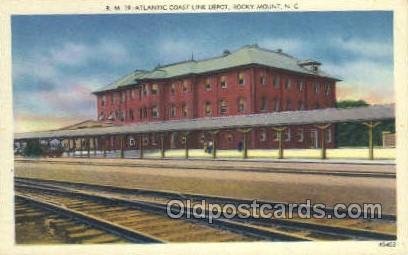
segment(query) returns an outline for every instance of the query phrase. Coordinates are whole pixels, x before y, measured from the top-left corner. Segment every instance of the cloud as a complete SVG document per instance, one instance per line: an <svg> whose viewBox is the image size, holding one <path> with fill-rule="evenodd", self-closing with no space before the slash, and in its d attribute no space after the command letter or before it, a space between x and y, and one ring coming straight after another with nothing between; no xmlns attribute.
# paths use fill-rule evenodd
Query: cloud
<svg viewBox="0 0 408 255"><path fill-rule="evenodd" d="M325 68L329 73L334 73L340 76L344 80L337 85L338 91L337 96L339 100L346 99L363 99L371 103L389 103L394 101L394 89L393 68L392 64L386 64L384 63L366 60L360 60L353 62L344 62L340 64L336 63L326 63Z"/></svg>
<svg viewBox="0 0 408 255"><path fill-rule="evenodd" d="M340 49L346 51L350 53L367 58L392 58L393 52L393 46L391 42L381 41L371 41L358 38L354 39L335 38L335 39L330 40L331 47Z"/></svg>
<svg viewBox="0 0 408 255"><path fill-rule="evenodd" d="M282 49L284 53L285 52L292 54L297 57L305 55L309 51L310 45L308 42L302 41L300 39L290 38L267 38L258 42L259 46L269 49L275 50L278 49Z"/></svg>

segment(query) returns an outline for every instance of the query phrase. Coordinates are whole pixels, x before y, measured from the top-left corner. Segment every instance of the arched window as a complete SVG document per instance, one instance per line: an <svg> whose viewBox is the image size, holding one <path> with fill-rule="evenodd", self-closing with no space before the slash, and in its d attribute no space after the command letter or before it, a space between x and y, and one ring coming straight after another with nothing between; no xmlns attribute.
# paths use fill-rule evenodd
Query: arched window
<svg viewBox="0 0 408 255"><path fill-rule="evenodd" d="M159 116L159 111L158 106L153 106L151 109L152 118L157 119Z"/></svg>
<svg viewBox="0 0 408 255"><path fill-rule="evenodd" d="M210 81L209 77L208 79L207 77L205 85L205 89L206 91L210 91L212 87Z"/></svg>
<svg viewBox="0 0 408 255"><path fill-rule="evenodd" d="M245 99L241 97L240 99L239 97L238 104L238 112L243 113L245 112L246 108L246 101Z"/></svg>
<svg viewBox="0 0 408 255"><path fill-rule="evenodd" d="M242 73L238 73L238 84L241 86L245 85L245 83L244 74Z"/></svg>
<svg viewBox="0 0 408 255"><path fill-rule="evenodd" d="M182 113L183 117L187 117L188 115L188 106L184 103L183 102L181 109L182 107Z"/></svg>
<svg viewBox="0 0 408 255"><path fill-rule="evenodd" d="M173 83L171 85L170 91L171 95L175 95L176 89L176 85L177 84Z"/></svg>
<svg viewBox="0 0 408 255"><path fill-rule="evenodd" d="M171 117L175 117L176 115L176 107L173 103L170 107L169 112L169 116Z"/></svg>
<svg viewBox="0 0 408 255"><path fill-rule="evenodd" d="M152 91L152 95L157 95L159 90L158 85L159 84L153 84L152 86L151 93Z"/></svg>
<svg viewBox="0 0 408 255"><path fill-rule="evenodd" d="M187 80L184 80L182 83L182 89L184 93L187 93L189 88L187 82Z"/></svg>
<svg viewBox="0 0 408 255"><path fill-rule="evenodd" d="M227 84L226 77L224 76L222 76L220 80L220 87L224 89L227 88Z"/></svg>
<svg viewBox="0 0 408 255"><path fill-rule="evenodd" d="M276 75L273 80L273 84L274 88L278 89L279 87L280 89L280 77L277 75Z"/></svg>
<svg viewBox="0 0 408 255"><path fill-rule="evenodd" d="M221 101L220 99L219 106L219 112L222 116L223 115L227 114L228 110L228 107L226 102L223 98Z"/></svg>
<svg viewBox="0 0 408 255"><path fill-rule="evenodd" d="M210 102L206 102L205 105L205 114L206 116L210 116L212 113L212 109L211 104Z"/></svg>
<svg viewBox="0 0 408 255"><path fill-rule="evenodd" d="M265 96L261 98L260 107L260 111L267 111L267 99Z"/></svg>

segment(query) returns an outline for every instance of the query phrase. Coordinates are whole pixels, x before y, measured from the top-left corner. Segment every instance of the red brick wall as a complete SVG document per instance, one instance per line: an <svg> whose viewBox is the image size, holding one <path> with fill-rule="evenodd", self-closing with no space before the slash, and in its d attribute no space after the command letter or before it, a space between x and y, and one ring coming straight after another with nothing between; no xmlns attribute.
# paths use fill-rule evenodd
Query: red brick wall
<svg viewBox="0 0 408 255"><path fill-rule="evenodd" d="M115 112L123 112L124 117L123 121L119 118L113 121L117 123L129 123L200 118L212 116L223 116L220 112L220 103L223 99L227 105L225 116L233 115L280 111L308 110L312 109L334 107L336 99L335 88L335 81L321 77L313 77L281 70L257 66L250 66L204 75L157 81L147 82L140 85L115 91L109 91L97 95L97 104L98 114L103 113L106 119L111 113L115 116ZM272 141L262 142L257 139L259 128L248 135L249 147L269 148L278 146ZM241 134L234 134L233 142L223 142L221 137L218 144L222 147L236 147L241 138ZM306 134L303 143L294 141L288 142L287 147L311 147ZM157 107L159 114L156 118L152 114L152 107ZM206 114L205 108L207 102L210 103L211 114ZM152 86L157 86L156 95L152 91ZM220 86L223 78L226 83L226 87ZM305 127L305 133L309 132L310 127ZM102 106L102 97L107 98ZM240 99L244 105L240 110ZM175 110L173 117L171 111L173 106ZM239 84L240 77L244 83ZM131 114L129 110L133 111L133 119ZM273 131L268 130L266 135ZM113 104L111 99L114 94ZM332 134L334 138L334 128ZM274 80L278 81L275 85Z"/></svg>

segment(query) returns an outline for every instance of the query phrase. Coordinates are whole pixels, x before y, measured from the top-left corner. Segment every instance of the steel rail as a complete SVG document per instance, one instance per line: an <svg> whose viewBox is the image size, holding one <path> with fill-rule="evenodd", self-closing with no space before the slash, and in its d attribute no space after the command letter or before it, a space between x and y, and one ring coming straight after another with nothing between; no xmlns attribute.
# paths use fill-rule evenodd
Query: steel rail
<svg viewBox="0 0 408 255"><path fill-rule="evenodd" d="M349 237L358 239L395 240L396 236L393 234L376 231L339 226L328 225L306 222L295 220L271 219L259 219L259 222L263 223L267 223L299 229L310 230L323 234L327 234L333 236L338 236ZM102 196L97 195L70 189L55 189L55 187L46 186L42 185L35 187L26 184L21 186L27 188L53 192L57 192L63 194L69 194L77 196L85 197L89 199L98 201L102 200L110 203L114 203L149 211L155 213L166 214L167 207L163 204L136 200L130 200L126 199ZM260 229L250 224L244 224L238 221L233 221L220 218L221 219L213 219L213 223L218 226L225 227L233 231L237 231L244 234L249 233L254 236L263 238L267 240L275 240L277 239L289 241L309 240L313 240L313 238L306 238L291 234L285 234L281 232L272 232L269 230L265 232L264 228ZM180 211L180 208L171 208L172 212L177 215ZM249 219L254 221L255 219Z"/></svg>

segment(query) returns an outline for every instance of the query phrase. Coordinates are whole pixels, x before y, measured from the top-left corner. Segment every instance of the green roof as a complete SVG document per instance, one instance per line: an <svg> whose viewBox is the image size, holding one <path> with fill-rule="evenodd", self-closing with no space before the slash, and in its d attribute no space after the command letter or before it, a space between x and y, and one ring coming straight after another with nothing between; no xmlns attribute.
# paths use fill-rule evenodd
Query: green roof
<svg viewBox="0 0 408 255"><path fill-rule="evenodd" d="M278 50L275 51L261 48L256 45L247 45L235 51L224 54L222 56L201 60L193 60L161 66L157 66L156 68L150 71L137 70L108 85L108 86L94 92L100 92L115 89L126 86L137 84L139 80L148 80L165 79L177 77L190 74L202 74L235 67L256 64L281 69L287 70L299 73L339 80L338 78L329 75L319 70L317 71L313 71L301 65L302 61Z"/></svg>

